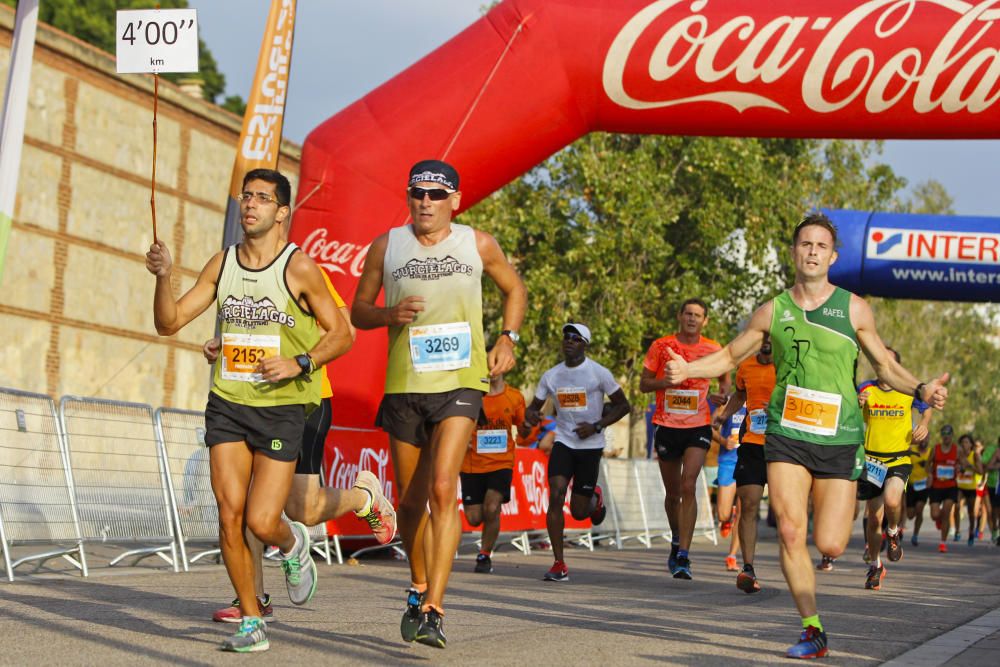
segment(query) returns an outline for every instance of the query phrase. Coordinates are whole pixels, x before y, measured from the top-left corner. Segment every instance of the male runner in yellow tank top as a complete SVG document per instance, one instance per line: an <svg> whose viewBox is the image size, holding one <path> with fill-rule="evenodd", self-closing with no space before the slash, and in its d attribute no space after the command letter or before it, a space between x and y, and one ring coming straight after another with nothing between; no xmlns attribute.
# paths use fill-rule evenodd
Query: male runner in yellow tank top
<svg viewBox="0 0 1000 667"><path fill-rule="evenodd" d="M263 542L280 547L290 601L305 604L316 590L316 571L310 552L308 530L300 523L287 524L281 517L291 486L307 412L319 403L319 367L346 352L352 344L350 332L325 286L320 268L307 256L285 240L282 231L290 214L291 189L287 178L275 170L260 169L247 172L239 198L244 241L218 253L204 267L193 287L176 300L171 283L172 259L163 241L154 242L146 256L146 268L156 276L153 310L157 334L172 336L216 301L220 314L223 351L216 365L205 417L212 485L218 504L221 554L240 603L242 621L236 634L223 643L222 649L239 652L264 651L270 646L255 591L253 567L243 533L247 528Z"/></svg>
<svg viewBox="0 0 1000 667"><path fill-rule="evenodd" d="M385 391L376 422L388 433L399 491L398 527L409 559L412 583L400 628L403 639L442 648L447 644L443 630L443 599L461 531L457 502L459 472L491 377L508 372L515 365L514 349L526 307L526 288L492 235L450 221L462 202L457 170L440 160L424 160L411 168L406 195L412 222L375 238L369 250L352 307L352 323L360 330L388 327L389 347ZM503 327L487 355L482 323L481 275L488 275L503 294ZM380 291L385 290L385 308L374 305Z"/></svg>
<svg viewBox="0 0 1000 667"><path fill-rule="evenodd" d="M690 362L672 351L663 377L675 387L689 378L712 378L728 372L760 347L766 333L772 342L777 383L769 404L765 443L770 500L778 522L780 565L802 620L801 640L787 650L788 658L819 658L828 652L827 637L817 613L815 575L807 546L809 498L813 499L814 543L821 553L837 558L847 545L853 521L857 479L863 467L863 423L854 385L854 367L859 349L864 351L880 379L899 391L916 396L938 409L945 406L947 374L924 384L894 361L878 334L870 306L864 300L829 283L829 269L837 258L837 229L826 216L818 212L807 215L794 229L791 251L795 269L795 285L757 309L746 329L722 350Z"/></svg>

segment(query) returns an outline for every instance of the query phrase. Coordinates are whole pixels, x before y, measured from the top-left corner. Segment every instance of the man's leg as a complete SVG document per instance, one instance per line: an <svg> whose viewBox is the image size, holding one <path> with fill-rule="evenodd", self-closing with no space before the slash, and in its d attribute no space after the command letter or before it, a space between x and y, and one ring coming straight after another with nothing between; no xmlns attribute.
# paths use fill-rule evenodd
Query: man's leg
<svg viewBox="0 0 1000 667"><path fill-rule="evenodd" d="M717 493L717 508L718 520L722 523L730 522L733 518L736 490L735 483L724 486L720 486Z"/></svg>
<svg viewBox="0 0 1000 667"><path fill-rule="evenodd" d="M759 517L759 508L763 493L763 485L748 484L737 487L737 494L741 507L741 512L738 525L739 536L744 564L753 564L755 555Z"/></svg>
<svg viewBox="0 0 1000 667"><path fill-rule="evenodd" d="M366 507L369 499L368 493L361 488L355 487L345 489L320 486L319 474L294 474L285 511L288 517L309 526L314 526L350 513L357 512Z"/></svg>
<svg viewBox="0 0 1000 667"><path fill-rule="evenodd" d="M939 513L940 519L940 536L942 544L946 544L950 533L952 519L954 506L954 502L950 499L946 499L941 504Z"/></svg>
<svg viewBox="0 0 1000 667"><path fill-rule="evenodd" d="M897 562L902 556L902 549L900 542L905 516L904 504L905 490L905 480L897 476L893 476L886 479L883 497L887 522L887 528L886 533L888 537L887 556L890 561Z"/></svg>
<svg viewBox="0 0 1000 667"><path fill-rule="evenodd" d="M672 536L673 542L679 543L681 535L681 527L679 517L681 498L681 480L682 462L681 458L664 460L660 458L658 463L665 491L664 506Z"/></svg>
<svg viewBox="0 0 1000 667"><path fill-rule="evenodd" d="M549 502L546 514L546 526L552 548L554 560L558 563L564 562L564 547L563 540L565 519L563 512L563 508L568 487L569 481L567 477L560 475L548 478L549 488Z"/></svg>
<svg viewBox="0 0 1000 667"><path fill-rule="evenodd" d="M685 552L689 550L693 537L698 512L696 495L697 481L706 457L706 450L696 446L686 447L682 460L683 461L680 479L680 505L677 513L680 533L679 552Z"/></svg>
<svg viewBox="0 0 1000 667"><path fill-rule="evenodd" d="M867 522L866 527L866 540L868 561L872 563L878 563L880 557L882 537L883 495L880 495L867 500L866 511Z"/></svg>
<svg viewBox="0 0 1000 667"><path fill-rule="evenodd" d="M220 528L220 548L227 572L240 603L241 616L261 616L254 590L254 564L244 536L246 530L245 511L254 457L245 442L228 442L214 445L209 450L210 472L213 491L217 502Z"/></svg>
<svg viewBox="0 0 1000 667"><path fill-rule="evenodd" d="M487 489L483 504L479 506L481 511L482 533L481 542L482 540L481 551L488 554L492 553L498 539L500 528L501 509L504 498L503 494L494 489Z"/></svg>
<svg viewBox="0 0 1000 667"><path fill-rule="evenodd" d="M431 458L429 495L430 511L429 531L425 533L423 546L428 568L428 589L423 604L423 610L435 609L443 613L443 599L452 567L454 555L460 542L461 526L457 506L459 472L476 423L468 417L455 416L444 419L435 426L430 445Z"/></svg>
<svg viewBox="0 0 1000 667"><path fill-rule="evenodd" d="M399 531L410 568L412 587L422 594L427 589L428 576L423 547L424 534L428 518L427 509L428 494L430 483L430 455L424 456L421 448L390 436L390 444L396 480L399 488L397 518Z"/></svg>
<svg viewBox="0 0 1000 667"><path fill-rule="evenodd" d="M913 526L912 530L911 543L916 545L918 540L918 536L921 529L926 501L918 500L913 507L912 515L908 507L908 514L913 521Z"/></svg>
<svg viewBox="0 0 1000 667"><path fill-rule="evenodd" d="M810 471L801 466L784 462L770 462L767 467L770 492L770 506L774 511L778 529L780 566L800 615L804 618L816 616L815 581L812 564L806 542L808 534L808 508L813 479ZM853 512L853 497L845 500L848 510Z"/></svg>

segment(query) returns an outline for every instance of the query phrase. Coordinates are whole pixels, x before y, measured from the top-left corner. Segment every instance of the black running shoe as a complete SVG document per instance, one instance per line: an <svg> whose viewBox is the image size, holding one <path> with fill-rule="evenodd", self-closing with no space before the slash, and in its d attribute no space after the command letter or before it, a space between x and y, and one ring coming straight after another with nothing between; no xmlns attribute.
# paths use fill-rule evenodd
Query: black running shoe
<svg viewBox="0 0 1000 667"><path fill-rule="evenodd" d="M865 589L874 590L878 591L881 587L881 582L884 578L886 573L884 566L879 566L872 564L869 568L866 578Z"/></svg>
<svg viewBox="0 0 1000 667"><path fill-rule="evenodd" d="M420 624L415 637L416 641L426 645L438 648L445 648L446 644L446 638L443 631L443 619L440 613L433 608L422 614Z"/></svg>
<svg viewBox="0 0 1000 667"><path fill-rule="evenodd" d="M692 579L690 558L679 555L676 560L676 566L673 572L673 578L679 579L690 580Z"/></svg>
<svg viewBox="0 0 1000 667"><path fill-rule="evenodd" d="M476 562L474 569L474 572L479 573L493 573L493 568L491 558L488 554L481 553L477 555Z"/></svg>
<svg viewBox="0 0 1000 667"><path fill-rule="evenodd" d="M414 641L421 622L421 607L424 596L424 594L411 587L406 590L407 594L406 607L401 622L400 628L402 639L408 642Z"/></svg>
<svg viewBox="0 0 1000 667"><path fill-rule="evenodd" d="M736 582L737 588L748 594L759 592L761 588L758 582L752 565L745 563L743 570L738 574Z"/></svg>
<svg viewBox="0 0 1000 667"><path fill-rule="evenodd" d="M887 557L890 562L897 562L903 557L903 550L900 544L901 533L897 532L897 535L891 535L887 537Z"/></svg>

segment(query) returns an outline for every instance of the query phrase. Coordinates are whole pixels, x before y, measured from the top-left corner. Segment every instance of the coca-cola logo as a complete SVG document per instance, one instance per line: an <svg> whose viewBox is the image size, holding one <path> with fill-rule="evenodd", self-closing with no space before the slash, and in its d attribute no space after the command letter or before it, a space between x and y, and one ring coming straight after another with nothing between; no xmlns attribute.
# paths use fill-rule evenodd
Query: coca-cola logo
<svg viewBox="0 0 1000 667"><path fill-rule="evenodd" d="M318 264L330 273L349 274L355 277L360 277L370 243L364 246L327 239L328 232L327 228L317 228L308 235L302 244L302 250Z"/></svg>
<svg viewBox="0 0 1000 667"><path fill-rule="evenodd" d="M991 107L1000 97L997 85L1000 74L1000 52L986 36L1000 15L999 0L986 0L977 4L956 0L873 0L858 6L839 19L828 16L779 16L764 23L747 16L711 19L703 14L710 0L657 0L638 12L624 26L610 45L603 68L603 88L612 102L629 109L655 109L697 102L717 102L741 111L759 106L789 113L787 106L767 94L767 86L782 80L795 65L806 64L799 87L802 101L812 111L829 114L861 100L869 113L885 112L908 97L917 114L934 111L980 113ZM846 42L875 45L891 38L905 37L907 27L916 34L916 13L930 10L933 6L935 22L918 22L924 34L929 24L941 30L936 46L928 53L912 46L878 54L866 45L847 51L840 48ZM648 82L662 85L663 94L651 99L638 99L625 90L626 73L635 77L629 63L637 58L636 44L661 33L648 59ZM705 88L693 90L669 81L688 67ZM665 27L658 19L675 7L679 18ZM810 56L807 52L819 32L823 37Z"/></svg>
<svg viewBox="0 0 1000 667"><path fill-rule="evenodd" d="M389 478L390 452L385 449L362 448L358 456L358 462L349 462L340 448L335 446L327 450L330 463L326 483L326 487L347 489L352 487L359 471L367 470L376 475L387 498L394 499L393 483Z"/></svg>
<svg viewBox="0 0 1000 667"><path fill-rule="evenodd" d="M527 500L529 512L534 515L542 515L546 513L548 508L548 490L545 465L539 461L535 461L528 472L524 473L522 464L518 462L518 469Z"/></svg>

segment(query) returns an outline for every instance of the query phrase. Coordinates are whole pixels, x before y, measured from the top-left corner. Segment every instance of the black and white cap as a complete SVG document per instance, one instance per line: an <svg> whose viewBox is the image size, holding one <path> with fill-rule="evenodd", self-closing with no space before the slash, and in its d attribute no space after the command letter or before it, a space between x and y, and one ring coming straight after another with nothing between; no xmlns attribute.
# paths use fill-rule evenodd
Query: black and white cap
<svg viewBox="0 0 1000 667"><path fill-rule="evenodd" d="M575 333L581 336L588 345L591 340L591 333L588 327L581 323L567 323L562 327L562 331L564 334L569 333Z"/></svg>
<svg viewBox="0 0 1000 667"><path fill-rule="evenodd" d="M459 176L457 170L448 163L438 160L424 160L415 164L410 170L408 182L408 186L412 186L417 183L426 182L438 183L453 191L457 191L459 186Z"/></svg>

